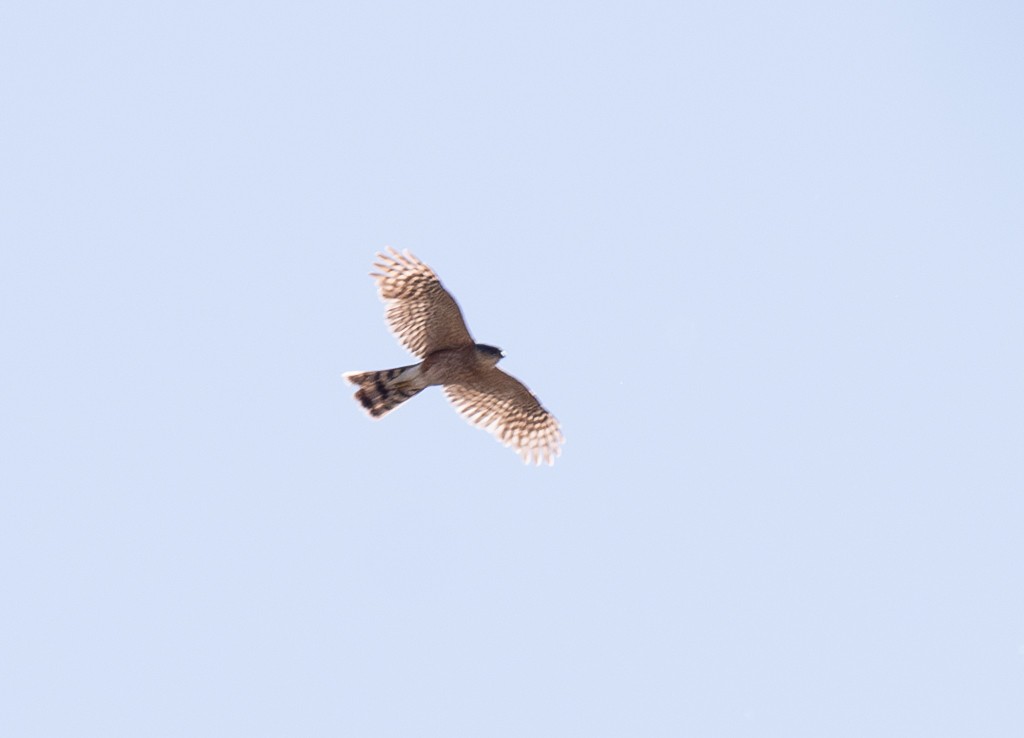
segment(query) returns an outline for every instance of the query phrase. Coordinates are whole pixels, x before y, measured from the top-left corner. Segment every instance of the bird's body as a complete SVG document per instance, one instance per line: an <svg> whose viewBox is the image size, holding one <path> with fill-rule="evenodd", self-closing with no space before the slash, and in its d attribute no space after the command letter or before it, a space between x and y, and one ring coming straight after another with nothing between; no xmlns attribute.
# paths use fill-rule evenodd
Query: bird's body
<svg viewBox="0 0 1024 738"><path fill-rule="evenodd" d="M495 347L473 342L457 304L428 267L406 251L403 255L391 249L390 254L378 254L381 273L374 273L382 299L388 302L387 319L392 330L403 344L423 360L418 364L386 370L346 373L345 377L359 388L355 396L374 419L381 417L429 386L441 385L457 410L472 423L491 431L506 445L512 446L525 460L552 463L564 439L557 422L521 382L495 367L504 354Z"/></svg>

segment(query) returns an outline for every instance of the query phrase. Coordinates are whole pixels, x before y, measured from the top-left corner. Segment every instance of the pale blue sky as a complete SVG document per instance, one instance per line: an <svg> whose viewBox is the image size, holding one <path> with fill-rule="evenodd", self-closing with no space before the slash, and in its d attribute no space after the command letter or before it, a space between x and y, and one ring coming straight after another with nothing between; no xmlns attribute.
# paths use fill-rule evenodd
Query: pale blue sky
<svg viewBox="0 0 1024 738"><path fill-rule="evenodd" d="M12 3L0 9L0 443L0 734L7 736L475 736L1024 736L1024 256L1024 14L1019 3L172 3ZM563 422L568 444L555 467L535 469L459 418L433 389L377 424L365 418L340 373L409 363L387 331L369 272L375 250L407 247L433 267L459 300L477 339L506 349L505 369L523 379Z"/></svg>

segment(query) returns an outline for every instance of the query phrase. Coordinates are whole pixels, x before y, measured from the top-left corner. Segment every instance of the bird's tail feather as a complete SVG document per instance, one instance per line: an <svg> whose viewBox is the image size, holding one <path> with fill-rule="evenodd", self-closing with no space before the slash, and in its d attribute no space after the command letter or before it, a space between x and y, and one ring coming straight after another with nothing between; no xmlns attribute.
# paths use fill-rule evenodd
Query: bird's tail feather
<svg viewBox="0 0 1024 738"><path fill-rule="evenodd" d="M373 418L380 418L408 399L419 393L426 386L420 382L419 364L385 370L361 372L350 372L343 375L347 380L359 387L354 396Z"/></svg>

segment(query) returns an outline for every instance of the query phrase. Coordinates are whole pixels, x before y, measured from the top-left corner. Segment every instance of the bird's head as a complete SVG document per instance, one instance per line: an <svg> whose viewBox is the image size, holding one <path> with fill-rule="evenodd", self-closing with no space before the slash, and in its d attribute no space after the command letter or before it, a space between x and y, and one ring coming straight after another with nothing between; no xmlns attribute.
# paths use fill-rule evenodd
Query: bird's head
<svg viewBox="0 0 1024 738"><path fill-rule="evenodd" d="M479 357L491 366L496 365L505 355L501 349L489 345L481 344L476 344L475 348Z"/></svg>

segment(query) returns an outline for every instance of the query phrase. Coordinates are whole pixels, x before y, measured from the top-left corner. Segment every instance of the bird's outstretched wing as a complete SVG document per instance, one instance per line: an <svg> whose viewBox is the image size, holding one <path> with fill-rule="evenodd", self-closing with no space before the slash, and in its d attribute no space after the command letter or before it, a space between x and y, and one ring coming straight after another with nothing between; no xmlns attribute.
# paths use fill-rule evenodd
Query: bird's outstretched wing
<svg viewBox="0 0 1024 738"><path fill-rule="evenodd" d="M537 398L517 379L496 368L475 372L472 378L458 384L444 385L445 393L454 406L469 422L490 432L506 446L512 447L527 464L547 462L550 466L560 453L564 438L557 419L544 409Z"/></svg>
<svg viewBox="0 0 1024 738"><path fill-rule="evenodd" d="M387 303L386 318L390 328L398 339L411 353L422 358L435 351L472 345L473 341L457 304L432 270L407 251L401 253L389 247L389 253L379 253L374 266L380 271L370 274L376 281L381 298Z"/></svg>

